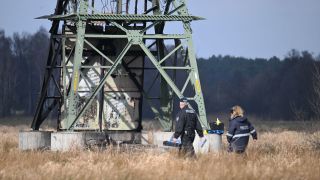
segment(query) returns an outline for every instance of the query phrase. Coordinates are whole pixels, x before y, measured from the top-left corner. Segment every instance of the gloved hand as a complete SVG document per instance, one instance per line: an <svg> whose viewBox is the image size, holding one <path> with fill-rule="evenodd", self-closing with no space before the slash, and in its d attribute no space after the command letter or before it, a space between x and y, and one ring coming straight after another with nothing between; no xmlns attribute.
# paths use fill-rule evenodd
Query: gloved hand
<svg viewBox="0 0 320 180"><path fill-rule="evenodd" d="M175 143L177 142L177 139L176 138L172 138L172 142Z"/></svg>

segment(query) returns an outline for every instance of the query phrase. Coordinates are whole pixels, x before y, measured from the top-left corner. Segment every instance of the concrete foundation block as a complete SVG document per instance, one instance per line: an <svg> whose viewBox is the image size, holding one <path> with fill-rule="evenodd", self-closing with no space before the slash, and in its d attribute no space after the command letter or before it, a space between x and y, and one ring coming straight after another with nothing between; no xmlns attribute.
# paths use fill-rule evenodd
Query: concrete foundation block
<svg viewBox="0 0 320 180"><path fill-rule="evenodd" d="M83 148L101 147L99 148L104 147L106 146L106 134L103 132L92 132L88 131L90 132L81 132L84 133L84 141L85 147Z"/></svg>
<svg viewBox="0 0 320 180"><path fill-rule="evenodd" d="M51 133L53 132L45 131L20 131L19 134L19 149L22 150L33 150L46 149L50 149L51 141Z"/></svg>
<svg viewBox="0 0 320 180"><path fill-rule="evenodd" d="M167 141L171 139L170 138L173 136L173 132L152 132L152 136L151 134L152 137L150 137L150 141L152 138L152 141L153 145L157 145L159 147L163 147L163 141Z"/></svg>
<svg viewBox="0 0 320 180"><path fill-rule="evenodd" d="M24 150L50 149L53 151L61 151L78 150L97 145L106 145L107 140L110 140L114 142L139 144L140 143L144 145L154 145L161 148L169 149L171 148L163 145L163 141L169 141L173 135L173 132L164 132L142 131L141 133L135 132L121 132L117 131L113 132L112 131L106 132L90 132L86 131L80 132L59 132L37 131L20 131L19 134L19 149ZM222 136L217 134L207 134L205 136L207 140L205 144L201 147L199 135L196 135L193 145L196 153L220 152L222 145Z"/></svg>
<svg viewBox="0 0 320 180"><path fill-rule="evenodd" d="M141 144L146 145L154 144L153 143L153 135L152 131L142 131L141 134Z"/></svg>
<svg viewBox="0 0 320 180"><path fill-rule="evenodd" d="M141 134L141 144L146 145L151 144L149 141L149 139L148 132L144 131L142 131Z"/></svg>
<svg viewBox="0 0 320 180"><path fill-rule="evenodd" d="M51 150L54 151L64 151L75 150L84 149L85 147L85 132L56 132L51 134Z"/></svg>
<svg viewBox="0 0 320 180"><path fill-rule="evenodd" d="M84 131L80 132L60 132L52 133L51 138L51 150L54 151L59 151L78 150L83 149L97 145L100 146L106 145L107 141L110 140L111 142L136 144L141 143L141 133L135 132L107 131L109 132L93 132Z"/></svg>

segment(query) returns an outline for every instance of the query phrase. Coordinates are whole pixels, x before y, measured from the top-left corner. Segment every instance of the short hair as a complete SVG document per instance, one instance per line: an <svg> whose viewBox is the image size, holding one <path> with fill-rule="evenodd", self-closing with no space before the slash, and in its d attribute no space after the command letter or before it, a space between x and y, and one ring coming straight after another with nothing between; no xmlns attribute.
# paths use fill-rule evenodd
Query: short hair
<svg viewBox="0 0 320 180"><path fill-rule="evenodd" d="M236 105L231 108L231 113L233 117L232 118L239 116L242 117L244 116L244 111L242 107L238 105Z"/></svg>

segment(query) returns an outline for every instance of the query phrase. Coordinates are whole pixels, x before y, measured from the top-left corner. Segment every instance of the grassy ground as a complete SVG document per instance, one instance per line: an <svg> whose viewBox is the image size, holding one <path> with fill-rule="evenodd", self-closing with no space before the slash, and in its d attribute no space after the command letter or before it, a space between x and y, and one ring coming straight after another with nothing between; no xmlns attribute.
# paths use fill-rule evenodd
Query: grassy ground
<svg viewBox="0 0 320 180"><path fill-rule="evenodd" d="M113 150L100 151L75 151L62 153L46 151L34 151L22 152L18 150L18 133L19 129L28 128L24 125L16 126L3 125L0 125L0 179L238 179L320 179L320 122L269 122L253 121L260 133L258 142L250 142L246 155L241 155L229 154L224 151L218 154L212 154L200 155L196 160L184 159L178 158L176 152L161 153L152 151L128 152L119 153ZM226 141L224 136L223 141L226 146Z"/></svg>

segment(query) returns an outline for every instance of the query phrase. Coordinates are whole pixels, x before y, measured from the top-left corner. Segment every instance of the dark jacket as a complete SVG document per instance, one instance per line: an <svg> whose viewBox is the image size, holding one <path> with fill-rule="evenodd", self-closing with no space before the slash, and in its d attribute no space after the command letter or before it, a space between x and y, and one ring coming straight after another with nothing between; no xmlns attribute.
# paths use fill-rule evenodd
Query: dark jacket
<svg viewBox="0 0 320 180"><path fill-rule="evenodd" d="M195 137L195 130L201 138L202 136L203 138L203 130L195 112L195 111L186 106L182 109L181 109L177 116L176 121L176 126L174 136L174 138L179 138L177 137L181 136L182 143L183 145L186 140L194 142L193 141Z"/></svg>
<svg viewBox="0 0 320 180"><path fill-rule="evenodd" d="M248 118L238 116L231 120L230 119L229 126L229 127L227 135L227 139L234 151L244 151L246 148L248 144L250 134L251 136L252 134L253 139L257 139L257 133L255 129L251 123L246 119Z"/></svg>

